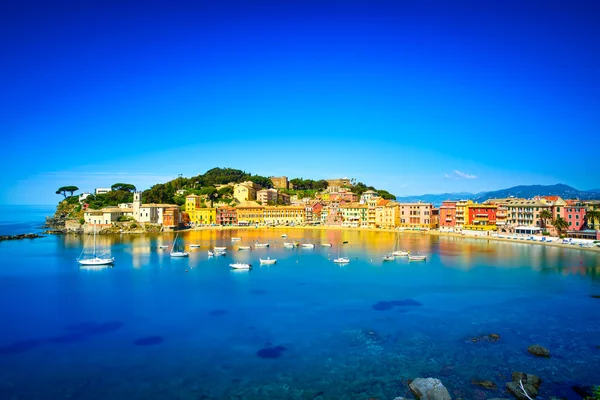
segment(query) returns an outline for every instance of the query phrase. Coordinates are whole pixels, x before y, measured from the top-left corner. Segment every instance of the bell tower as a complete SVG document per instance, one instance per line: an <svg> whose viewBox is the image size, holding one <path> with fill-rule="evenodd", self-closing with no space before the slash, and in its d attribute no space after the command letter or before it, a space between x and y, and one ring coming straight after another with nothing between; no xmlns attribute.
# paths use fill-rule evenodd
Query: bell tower
<svg viewBox="0 0 600 400"><path fill-rule="evenodd" d="M142 203L142 193L139 191L135 191L133 197L133 215L135 220L139 222L140 220L140 210Z"/></svg>

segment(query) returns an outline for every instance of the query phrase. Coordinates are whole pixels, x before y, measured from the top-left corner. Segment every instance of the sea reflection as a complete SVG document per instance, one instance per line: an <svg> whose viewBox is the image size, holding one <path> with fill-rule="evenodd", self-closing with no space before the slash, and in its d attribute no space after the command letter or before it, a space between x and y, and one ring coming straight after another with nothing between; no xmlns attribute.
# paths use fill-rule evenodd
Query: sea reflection
<svg viewBox="0 0 600 400"><path fill-rule="evenodd" d="M568 249L522 242L508 242L460 237L432 236L421 233L401 233L382 231L357 231L330 229L319 229L250 228L246 229L226 229L180 232L179 236L185 250L190 252L191 263L207 258L207 251L219 246L227 246L227 257L234 255L237 260L249 262L273 251L285 251L283 257L302 257L313 252L332 260L338 253L345 254L353 260L362 259L374 265L381 265L381 257L397 248L428 255L428 263L435 259L447 268L466 270L482 267L507 268L529 268L551 272L597 277L599 273L596 255L576 248ZM141 268L152 263L161 266L168 260L175 233L170 232L162 234L142 235L97 235L97 249L108 249L123 256L130 256L133 268ZM65 235L63 241L58 243L66 248L81 249L85 246L91 246L93 235ZM315 243L315 249L298 248L285 250L283 242ZM250 245L254 249L248 252L238 251L239 245ZM269 248L255 248L255 243L269 243ZM407 259L399 257L395 263L403 263ZM231 237L240 237L240 241L231 241ZM331 244L331 247L321 247L322 243ZM281 234L287 234L287 238L282 238Z"/></svg>

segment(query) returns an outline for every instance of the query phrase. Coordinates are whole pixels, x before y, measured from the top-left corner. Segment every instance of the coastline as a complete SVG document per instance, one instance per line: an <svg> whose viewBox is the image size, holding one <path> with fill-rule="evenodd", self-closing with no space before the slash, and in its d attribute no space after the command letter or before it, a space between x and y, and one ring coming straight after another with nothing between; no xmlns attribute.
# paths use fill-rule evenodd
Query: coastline
<svg viewBox="0 0 600 400"><path fill-rule="evenodd" d="M399 232L402 234L419 235L425 235L466 239L471 239L504 242L557 247L574 250L589 251L600 253L600 247L582 247L572 244L564 244L553 240L561 240L552 236L552 242L546 242L526 240L527 236L522 236L522 240L518 240L494 236L472 235L461 233L443 232L435 230L424 231L406 230L399 231L394 229L378 228L350 228L338 226L299 226L267 227L241 226L205 226L201 227L191 228L178 231L179 232L191 231L214 230L276 229L301 230L336 230L359 231L384 232L392 233Z"/></svg>

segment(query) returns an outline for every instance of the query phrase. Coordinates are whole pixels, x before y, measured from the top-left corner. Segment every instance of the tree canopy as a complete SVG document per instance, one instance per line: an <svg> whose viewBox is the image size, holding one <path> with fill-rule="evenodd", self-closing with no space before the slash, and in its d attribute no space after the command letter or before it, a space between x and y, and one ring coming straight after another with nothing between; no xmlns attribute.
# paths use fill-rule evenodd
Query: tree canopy
<svg viewBox="0 0 600 400"><path fill-rule="evenodd" d="M115 191L120 190L126 191L129 192L133 192L137 189L136 188L134 185L125 183L116 183L111 186L111 190Z"/></svg>
<svg viewBox="0 0 600 400"><path fill-rule="evenodd" d="M316 190L321 191L327 189L328 185L327 181L321 180L316 181L311 179L304 180L303 178L295 178L289 181L293 186L294 190Z"/></svg>
<svg viewBox="0 0 600 400"><path fill-rule="evenodd" d="M66 200L67 196L66 193L69 192L72 197L74 192L79 190L80 189L76 186L62 186L64 187L60 187L55 193L58 194L62 194Z"/></svg>

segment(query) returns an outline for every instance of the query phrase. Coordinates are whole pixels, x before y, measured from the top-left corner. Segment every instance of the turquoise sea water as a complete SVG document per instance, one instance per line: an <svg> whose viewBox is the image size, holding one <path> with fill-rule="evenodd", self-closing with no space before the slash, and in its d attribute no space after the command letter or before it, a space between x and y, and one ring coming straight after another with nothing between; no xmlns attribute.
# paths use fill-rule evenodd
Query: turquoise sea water
<svg viewBox="0 0 600 400"><path fill-rule="evenodd" d="M75 261L88 238L51 236L36 240L0 242L0 399L389 399L407 394L407 380L419 377L438 377L456 398L510 397L503 389L513 370L533 373L544 379L539 395L546 400L552 395L578 399L570 386L600 384L600 300L590 296L600 294L600 265L596 253L518 243L504 243L413 235L401 236L402 247L429 255L427 262L409 262L405 259L383 263L380 257L393 248L393 233L283 230L274 229L181 233L185 245L199 243L188 259L173 259L157 245L171 242L173 235L99 237L99 246L110 247L116 261L114 268L92 271L79 269ZM283 249L283 232L300 241L317 243L316 249ZM240 252L230 236L242 236L242 244L270 241L271 248ZM526 353L530 344L539 344L550 349L553 357L543 360ZM348 240L342 251L353 260L346 266L334 265L338 243ZM472 386L472 379L491 379L501 388L496 392ZM209 259L206 251L217 244L229 247L228 256ZM233 260L253 263L252 271L232 271L228 266ZM502 336L498 342L469 340L491 333ZM259 266L260 257L278 258L276 266ZM334 243L332 248L318 247L321 242Z"/></svg>

